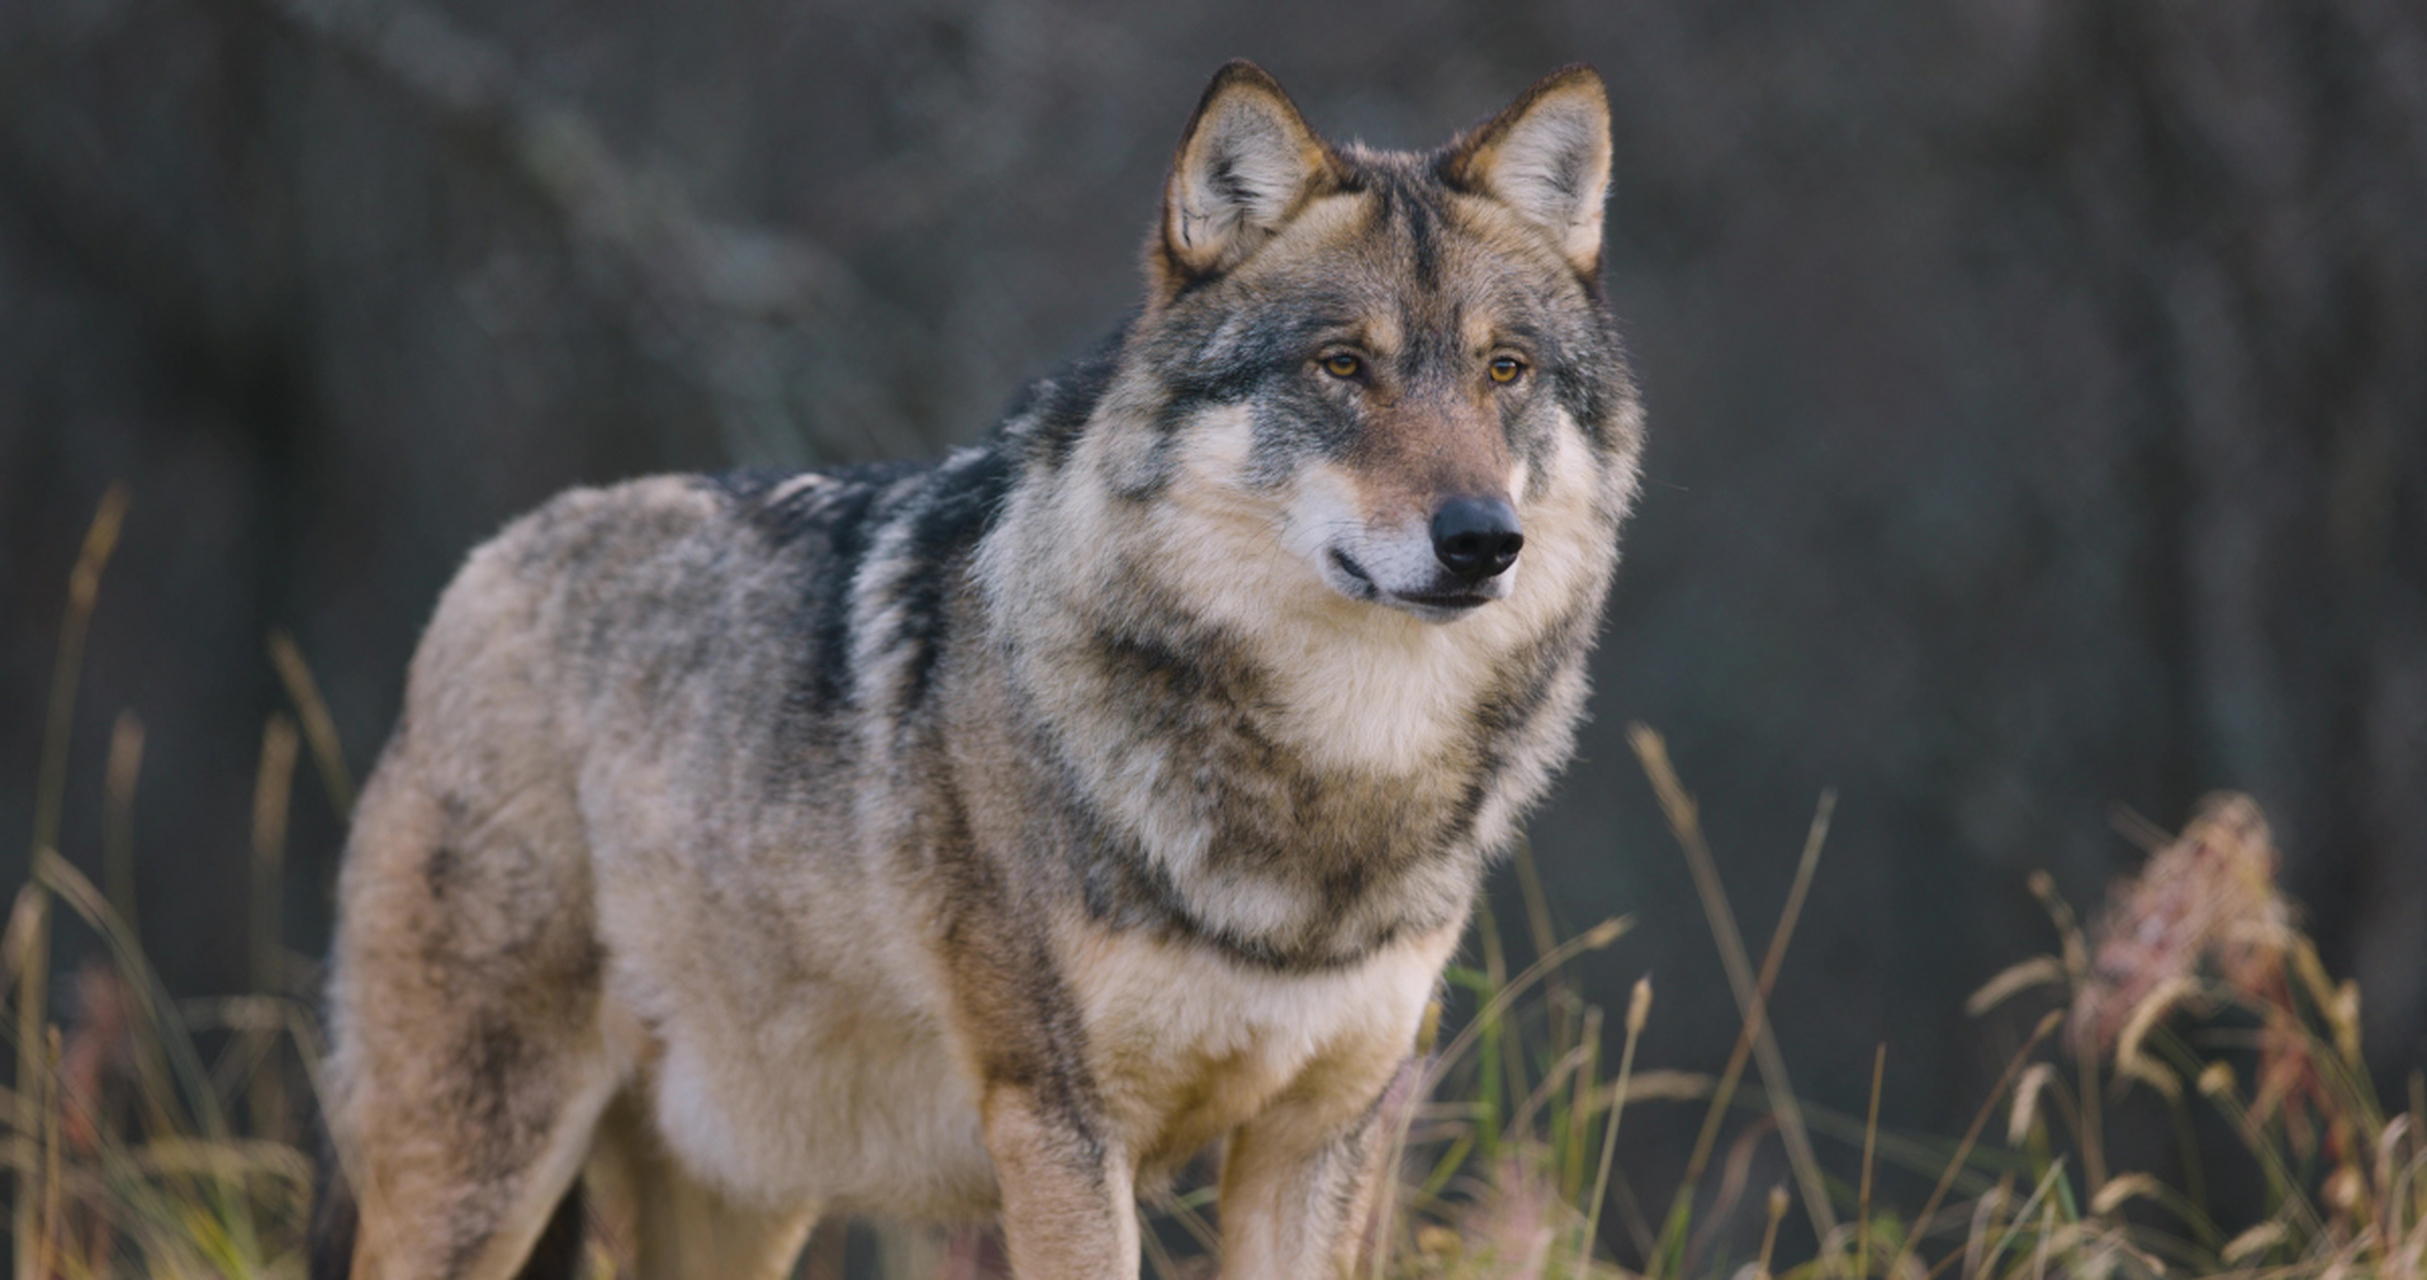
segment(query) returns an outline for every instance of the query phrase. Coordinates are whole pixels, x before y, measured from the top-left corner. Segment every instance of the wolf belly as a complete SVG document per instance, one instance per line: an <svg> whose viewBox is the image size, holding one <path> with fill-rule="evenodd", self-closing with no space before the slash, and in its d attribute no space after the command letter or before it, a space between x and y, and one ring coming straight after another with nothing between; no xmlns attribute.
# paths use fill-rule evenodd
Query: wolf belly
<svg viewBox="0 0 2427 1280"><path fill-rule="evenodd" d="M647 1086L658 1128L672 1154L696 1177L742 1199L908 1218L966 1220L992 1212L998 1201L994 1170L983 1146L976 1096L945 1044L940 1026L891 1017L839 991L805 993L799 1014L765 1027L715 1026L716 1014L690 1016L666 1025L664 1051Z"/></svg>
<svg viewBox="0 0 2427 1280"><path fill-rule="evenodd" d="M774 828L832 833L806 851L791 842L709 837L712 814L631 802L649 793L634 770L608 768L595 777L589 810L608 1003L630 1039L631 1081L667 1150L691 1176L739 1200L780 1207L964 1219L990 1212L997 1201L993 1170L982 1145L977 1097L956 1055L920 921L927 914L905 890L862 862L848 821L833 806L786 813ZM715 748L693 745L692 768L729 774L738 767Z"/></svg>
<svg viewBox="0 0 2427 1280"><path fill-rule="evenodd" d="M644 1076L658 1132L695 1177L753 1199L914 1218L965 1219L992 1212L999 1202L994 1165L984 1149L977 1095L943 1021L904 1002L904 994L824 983L793 986L796 1007L763 1022L713 1002L688 1001L657 1022ZM1114 1137L1150 1179L1184 1161L1284 1095L1318 1084L1362 1107L1398 1065L1460 929L1454 927L1386 950L1358 965L1322 974L1274 974L1206 958L1200 947L1084 928L1065 940L1097 1082ZM1346 1079L1366 1079L1364 1088L1340 1088Z"/></svg>

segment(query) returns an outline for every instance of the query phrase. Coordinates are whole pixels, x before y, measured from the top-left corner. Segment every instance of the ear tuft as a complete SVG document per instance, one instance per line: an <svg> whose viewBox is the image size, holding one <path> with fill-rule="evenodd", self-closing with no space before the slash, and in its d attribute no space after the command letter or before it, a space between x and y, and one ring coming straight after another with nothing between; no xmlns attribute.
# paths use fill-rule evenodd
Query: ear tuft
<svg viewBox="0 0 2427 1280"><path fill-rule="evenodd" d="M1494 198L1545 232L1574 269L1587 276L1598 272L1612 150L1610 116L1605 86L1595 71L1577 64L1552 73L1524 93L1501 114L1452 143L1442 158L1442 175L1454 185Z"/></svg>
<svg viewBox="0 0 2427 1280"><path fill-rule="evenodd" d="M1166 188L1161 239L1169 263L1184 277L1204 276L1232 268L1287 223L1313 185L1332 164L1329 148L1308 128L1295 105L1272 77L1247 61L1228 62L1212 79L1184 135Z"/></svg>

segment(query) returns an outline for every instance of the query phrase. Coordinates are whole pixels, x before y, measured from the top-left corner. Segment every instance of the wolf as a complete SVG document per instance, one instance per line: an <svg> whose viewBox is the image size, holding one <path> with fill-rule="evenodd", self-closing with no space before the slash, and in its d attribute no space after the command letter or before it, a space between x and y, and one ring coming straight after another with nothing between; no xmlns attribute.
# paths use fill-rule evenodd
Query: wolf
<svg viewBox="0 0 2427 1280"><path fill-rule="evenodd" d="M394 1279L572 1275L582 1248L584 1181L614 1174L636 1208L638 1269L646 1276L783 1276L822 1213L998 1221L1019 1280L1135 1280L1140 1260L1137 1190L1218 1145L1222 1277L1338 1277L1357 1261L1387 1144L1381 1099L1414 1059L1422 1020L1490 865L1568 756L1643 446L1640 404L1599 279L1611 129L1603 82L1572 66L1429 155L1325 142L1271 76L1242 61L1216 74L1181 137L1146 251L1144 302L1100 349L1032 386L982 442L929 463L778 474L662 477L564 494L475 550L443 596L412 663L401 719L360 799L343 864L329 998L329 1183L318 1210L313 1275Z"/></svg>

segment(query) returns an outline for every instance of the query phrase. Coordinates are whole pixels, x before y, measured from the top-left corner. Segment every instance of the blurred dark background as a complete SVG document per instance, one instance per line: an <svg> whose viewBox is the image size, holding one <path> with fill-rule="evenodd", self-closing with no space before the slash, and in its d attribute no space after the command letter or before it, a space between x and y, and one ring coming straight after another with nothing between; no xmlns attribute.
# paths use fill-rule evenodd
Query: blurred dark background
<svg viewBox="0 0 2427 1280"><path fill-rule="evenodd" d="M1847 0L1637 0L1182 6L617 0L27 0L0 6L0 833L30 830L42 711L71 561L104 487L127 480L132 514L102 590L72 746L63 853L99 876L106 743L122 710L148 729L134 826L143 940L180 992L231 992L247 982L249 827L264 717L285 704L264 638L287 629L317 672L358 775L388 732L416 632L456 562L500 522L564 486L661 470L914 456L981 433L1016 386L1112 327L1137 291L1136 258L1172 144L1208 73L1232 55L1260 60L1332 136L1428 147L1570 60L1608 77L1618 130L1607 278L1646 386L1653 440L1580 756L1533 836L1553 902L1570 927L1630 911L1641 928L1590 963L1589 994L1611 1005L1647 970L1660 987L1645 1064L1715 1070L1738 1024L1700 907L1621 730L1637 718L1667 731L1756 947L1772 926L1818 791L1840 789L1836 827L1780 989L1779 1035L1802 1092L1858 1114L1876 1043L1889 1044L1887 1121L1950 1133L1971 1116L2013 1037L1961 1014L1973 986L2052 941L2024 878L2039 867L2086 907L2138 854L2111 826L2118 805L2172 828L2208 789L2247 789L2270 814L2328 965L2362 980L2369 1051L2390 1081L2427 1059L2427 14L2412 0ZM298 790L280 929L297 951L320 953L339 826L309 778ZM1630 1176L1665 1189L1692 1128L1629 1116Z"/></svg>

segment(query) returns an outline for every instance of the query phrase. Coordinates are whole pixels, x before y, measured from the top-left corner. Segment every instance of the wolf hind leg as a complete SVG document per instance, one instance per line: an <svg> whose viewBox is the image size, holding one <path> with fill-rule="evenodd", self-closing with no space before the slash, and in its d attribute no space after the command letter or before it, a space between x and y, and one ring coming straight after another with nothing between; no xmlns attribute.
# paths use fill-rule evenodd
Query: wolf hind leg
<svg viewBox="0 0 2427 1280"><path fill-rule="evenodd" d="M474 753L424 753L408 738L377 771L358 804L343 883L343 914L330 993L333 1032L327 1119L354 1214L336 1213L318 1251L322 1274L338 1266L335 1247L349 1224L356 1237L343 1265L355 1280L510 1280L543 1242L557 1247L579 1222L579 1204L564 1212L567 1228L551 1233L589 1153L596 1121L630 1069L603 1026L603 950L596 935L586 848L569 792L534 779L502 778Z"/></svg>
<svg viewBox="0 0 2427 1280"><path fill-rule="evenodd" d="M628 1197L636 1247L638 1280L779 1280L790 1273L818 1218L815 1206L768 1209L741 1204L699 1181L679 1166L650 1127L638 1095L628 1090L610 1105L600 1124L596 1158Z"/></svg>
<svg viewBox="0 0 2427 1280"><path fill-rule="evenodd" d="M519 1141L509 1130L486 1142L426 1141L437 1131L454 1127L441 1120L419 1135L405 1135L382 1123L362 1130L362 1189L350 1273L354 1280L567 1280L579 1274L587 1209L579 1180L600 1106L618 1083L610 1073L598 1069L573 1084L542 1133Z"/></svg>
<svg viewBox="0 0 2427 1280"><path fill-rule="evenodd" d="M310 1226L307 1265L308 1280L346 1280L354 1271L358 1232L358 1210L324 1129L317 1155L314 1210ZM588 1241L588 1211L582 1182L577 1178L563 1195L515 1276L515 1280L576 1280L585 1274L582 1266Z"/></svg>

